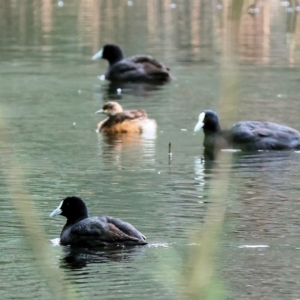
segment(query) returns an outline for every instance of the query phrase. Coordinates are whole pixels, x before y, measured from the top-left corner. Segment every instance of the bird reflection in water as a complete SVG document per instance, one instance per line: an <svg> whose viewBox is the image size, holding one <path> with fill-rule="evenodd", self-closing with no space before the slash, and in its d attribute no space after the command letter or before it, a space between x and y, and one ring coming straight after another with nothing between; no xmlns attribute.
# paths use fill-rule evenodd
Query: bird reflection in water
<svg viewBox="0 0 300 300"><path fill-rule="evenodd" d="M104 163L108 163L115 162L118 166L118 167L122 168L124 162L130 162L131 167L136 164L140 166L140 163L148 163L152 164L155 160L155 154L156 132L145 132L139 135L135 134L125 134L103 135L98 135L99 156L102 158Z"/></svg>
<svg viewBox="0 0 300 300"><path fill-rule="evenodd" d="M203 199L199 202L205 203L208 202L204 199L207 198L208 191L210 187L209 184L209 180L213 178L218 172L219 167L216 161L209 159L205 159L202 157L198 157L197 155L194 160L194 164L195 180L197 183L195 186L199 196L197 196Z"/></svg>
<svg viewBox="0 0 300 300"><path fill-rule="evenodd" d="M144 251L143 247L130 247L130 246L108 249L98 248L100 249L76 248L67 246L63 248L63 256L60 260L60 268L71 269L81 269L86 267L90 264L95 264L115 262L121 262L130 261L134 259Z"/></svg>
<svg viewBox="0 0 300 300"><path fill-rule="evenodd" d="M162 89L163 83L137 83L125 82L127 83L119 82L108 82L110 83L106 83L101 86L101 90L103 95L103 100L107 101L110 100L118 100L122 99L123 95L133 95L139 97L144 97L151 96L152 93L158 91Z"/></svg>

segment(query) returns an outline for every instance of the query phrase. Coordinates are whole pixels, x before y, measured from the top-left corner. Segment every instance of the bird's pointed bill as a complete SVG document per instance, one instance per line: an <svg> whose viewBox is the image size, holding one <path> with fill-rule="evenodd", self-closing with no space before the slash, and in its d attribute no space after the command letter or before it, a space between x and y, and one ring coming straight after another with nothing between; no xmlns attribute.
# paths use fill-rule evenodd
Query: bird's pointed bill
<svg viewBox="0 0 300 300"><path fill-rule="evenodd" d="M61 207L63 202L63 200L58 207L50 214L50 217L54 217L62 213Z"/></svg>
<svg viewBox="0 0 300 300"><path fill-rule="evenodd" d="M99 110L94 113L97 114L103 114L104 112L104 110L102 109Z"/></svg>
<svg viewBox="0 0 300 300"><path fill-rule="evenodd" d="M199 116L199 118L198 122L195 127L194 130L194 132L196 132L200 130L204 125L204 121L203 123L205 116L205 112L201 112Z"/></svg>
<svg viewBox="0 0 300 300"><path fill-rule="evenodd" d="M103 48L91 58L93 59L91 60L96 60L102 58L103 52Z"/></svg>

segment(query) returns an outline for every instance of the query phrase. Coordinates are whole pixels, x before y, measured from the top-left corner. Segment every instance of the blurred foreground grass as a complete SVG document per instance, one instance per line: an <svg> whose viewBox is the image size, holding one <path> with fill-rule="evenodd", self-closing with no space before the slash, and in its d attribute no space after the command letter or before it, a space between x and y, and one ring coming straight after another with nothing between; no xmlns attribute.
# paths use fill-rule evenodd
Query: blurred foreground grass
<svg viewBox="0 0 300 300"><path fill-rule="evenodd" d="M53 299L78 299L77 295L69 282L64 277L64 275L60 269L56 267L55 259L51 250L51 245L47 238L37 214L34 204L25 184L25 176L22 171L22 167L14 154L14 150L11 146L4 121L2 109L0 105L0 139L5 147L1 147L0 154L0 160L5 161L7 168L6 184L17 213L19 217L25 233L25 237L36 261L41 277L41 281L45 282Z"/></svg>
<svg viewBox="0 0 300 300"><path fill-rule="evenodd" d="M214 171L214 176L210 181L211 188L208 197L210 199L204 222L204 226L191 237L191 244L196 246L191 247L182 271L181 282L183 286L184 293L181 299L199 300L197 299L205 300L226 299L226 289L218 278L215 272L217 268L215 259L219 241L220 234L222 233L226 207L226 200L228 193L230 167L219 171L217 167ZM223 118L233 123L237 116L240 97L239 91L240 87L237 63L234 58L234 54L232 50L237 40L239 24L244 0L233 0L231 1L224 1L226 12L223 23L228 33L228 40L223 44L221 74L221 92L219 102L218 114ZM218 166L231 165L232 155L219 155L217 163Z"/></svg>

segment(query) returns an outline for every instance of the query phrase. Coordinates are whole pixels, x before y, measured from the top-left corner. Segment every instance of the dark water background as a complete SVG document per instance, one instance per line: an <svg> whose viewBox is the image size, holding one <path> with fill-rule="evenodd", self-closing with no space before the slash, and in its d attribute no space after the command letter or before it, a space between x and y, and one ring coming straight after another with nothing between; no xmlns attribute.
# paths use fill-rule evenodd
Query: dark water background
<svg viewBox="0 0 300 300"><path fill-rule="evenodd" d="M237 64L239 87L238 114L234 121L249 119L269 120L288 125L300 130L299 114L300 23L297 2L279 1L240 1L235 15L230 11L236 1L187 0L167 1L69 0L65 1L3 0L0 4L0 94L2 119L13 153L24 173L26 185L40 218L39 225L46 231L48 240L58 237L65 220L61 217L51 220L48 215L59 203L62 197L75 194L85 199L92 214L106 214L116 216L132 223L148 237L149 246L125 250L105 251L94 253L71 253L59 246L54 246L47 240L56 259L53 268L60 268L84 299L176 299L186 295L180 284L187 253L194 246L189 237L202 227L209 207L215 200L208 195L215 186L211 183L217 173L228 172L228 193L224 194L225 215L216 258L216 275L221 283L228 299L298 299L300 292L299 284L300 264L299 178L300 168L299 153L260 153L249 155L234 153L232 165L219 163L214 171L200 161L203 133L194 135L193 128L201 110L209 108L218 110L221 95L221 64L225 46L231 39ZM0 227L1 232L0 255L0 277L1 299L50 299L49 287L35 267L35 258L26 241L22 223L16 212L7 186L8 158L3 155L0 160ZM150 54L169 65L177 80L169 85L154 88L146 85L127 86L118 94L115 87L96 77L104 73L107 66L106 61L94 62L90 59L104 44L112 42L120 44L127 55ZM126 139L122 142L109 143L94 131L101 118L93 113L109 99L118 99L125 109L144 108L158 123L157 137ZM172 142L173 160L168 164L168 141ZM220 116L224 127L232 122ZM256 14L249 11L256 2ZM0 148L5 149L6 143L1 142ZM8 180L12 185L18 177Z"/></svg>

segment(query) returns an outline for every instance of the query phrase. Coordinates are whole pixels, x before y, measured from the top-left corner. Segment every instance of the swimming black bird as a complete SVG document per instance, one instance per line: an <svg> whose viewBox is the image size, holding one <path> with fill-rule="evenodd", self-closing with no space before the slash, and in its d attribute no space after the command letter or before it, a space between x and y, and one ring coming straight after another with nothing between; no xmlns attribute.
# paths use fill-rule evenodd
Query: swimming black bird
<svg viewBox="0 0 300 300"><path fill-rule="evenodd" d="M60 237L60 245L68 245L78 247L102 247L111 246L134 245L143 245L147 244L146 237L141 233L131 224L116 218L107 216L95 217L89 217L87 208L85 203L81 198L74 196L70 197L66 197L54 211L49 215L52 217L59 215L65 216L68 220L62 230Z"/></svg>
<svg viewBox="0 0 300 300"><path fill-rule="evenodd" d="M163 64L158 61L150 56L144 55L138 55L125 58L121 49L118 45L111 44L107 44L98 52L91 58L94 60L101 58L108 60L109 66L105 74L105 79L112 81L142 82L151 82L156 83L167 82L174 79L170 72L170 69Z"/></svg>
<svg viewBox="0 0 300 300"><path fill-rule="evenodd" d="M116 102L111 101L105 103L102 109L96 111L96 114L105 114L109 117L99 123L97 131L103 133L109 134L128 133L142 133L146 131L156 131L156 123L154 119L149 119L145 110L134 110L124 111L121 105Z"/></svg>
<svg viewBox="0 0 300 300"><path fill-rule="evenodd" d="M221 128L218 116L213 110L206 110L200 113L198 122L194 129L195 132L203 128L204 134L204 140L203 144L205 154L212 157L221 149L231 148L235 149L239 149L243 151L272 150L279 150L300 149L300 132L292 128L282 125L270 122L252 121L243 121L236 123L229 129L225 130L221 130Z"/></svg>

